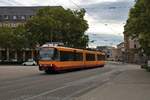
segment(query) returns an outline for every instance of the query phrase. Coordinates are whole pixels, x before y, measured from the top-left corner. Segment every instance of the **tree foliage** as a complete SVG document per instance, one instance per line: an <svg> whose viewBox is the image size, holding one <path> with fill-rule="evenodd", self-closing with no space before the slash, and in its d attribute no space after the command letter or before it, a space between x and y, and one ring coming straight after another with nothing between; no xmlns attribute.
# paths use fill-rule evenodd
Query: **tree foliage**
<svg viewBox="0 0 150 100"><path fill-rule="evenodd" d="M41 9L37 12L36 16L33 17L27 22L26 27L28 30L32 35L33 39L35 39L35 42L41 45L47 42L62 42L67 46L72 47L83 48L87 46L88 42L88 36L84 34L87 29L88 29L88 25L86 20L84 20L85 11L84 9L78 10L72 11L74 10L67 9L67 10L61 7L51 8L53 7L47 7L42 9Z"/></svg>
<svg viewBox="0 0 150 100"><path fill-rule="evenodd" d="M88 29L88 25L86 20L84 20L85 11L84 9L73 11L69 9L65 10L65 9L61 7L55 8L48 7L41 9L37 12L36 16L32 17L25 25L26 26L21 25L17 27L13 28L9 27L1 27L0 30L0 48L21 50L22 49L27 48L31 48L32 49L37 47L35 46L40 44L41 45L47 42L51 42L50 41L52 38L52 42L62 42L67 46L71 47L84 48L87 46L88 40L89 40L87 35L84 34L87 29Z"/></svg>
<svg viewBox="0 0 150 100"><path fill-rule="evenodd" d="M14 35L12 31L12 28L4 27L2 28L0 28L0 47L2 48L6 48L4 49L9 48L13 48L14 44L13 46L12 42L14 39Z"/></svg>
<svg viewBox="0 0 150 100"><path fill-rule="evenodd" d="M150 56L150 1L148 0L137 0L136 4L135 5L130 11L129 17L125 26L125 30L124 33L133 38L138 38L139 40L139 44L140 42L141 47L148 56Z"/></svg>
<svg viewBox="0 0 150 100"><path fill-rule="evenodd" d="M28 34L30 33L27 33L27 28L26 30L24 26L19 26L15 28L8 27L4 27L0 28L0 48L10 49L19 50L26 48L32 48L34 47L30 45L31 43L32 41L32 44L33 44L32 40L30 40L30 36Z"/></svg>

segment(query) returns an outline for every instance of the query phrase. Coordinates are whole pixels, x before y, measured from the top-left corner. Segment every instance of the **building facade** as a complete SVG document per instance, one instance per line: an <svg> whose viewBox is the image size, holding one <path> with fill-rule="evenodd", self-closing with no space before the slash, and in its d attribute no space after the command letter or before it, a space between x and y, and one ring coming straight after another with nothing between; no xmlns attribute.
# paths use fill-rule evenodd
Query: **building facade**
<svg viewBox="0 0 150 100"><path fill-rule="evenodd" d="M23 24L29 19L33 16L35 16L37 10L43 7L38 7L38 6L36 7L0 7L0 27L15 27L21 24L21 25Z"/></svg>
<svg viewBox="0 0 150 100"><path fill-rule="evenodd" d="M106 55L107 60L116 61L117 55L117 48L109 46L97 46L97 50L104 52Z"/></svg>
<svg viewBox="0 0 150 100"><path fill-rule="evenodd" d="M119 61L125 61L126 60L125 53L125 44L126 43L122 42L121 43L117 45L117 56L116 60Z"/></svg>
<svg viewBox="0 0 150 100"><path fill-rule="evenodd" d="M146 55L144 55L140 49L140 45L138 41L138 38L132 39L132 38L128 36L124 33L125 48L126 62L133 63L139 63L140 64L145 62L146 60Z"/></svg>

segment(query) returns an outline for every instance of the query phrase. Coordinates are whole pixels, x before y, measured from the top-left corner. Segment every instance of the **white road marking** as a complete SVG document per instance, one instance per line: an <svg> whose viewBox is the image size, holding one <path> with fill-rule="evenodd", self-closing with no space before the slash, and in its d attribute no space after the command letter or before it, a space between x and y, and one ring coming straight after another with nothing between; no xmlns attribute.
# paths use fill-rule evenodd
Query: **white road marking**
<svg viewBox="0 0 150 100"><path fill-rule="evenodd" d="M98 78L99 80L100 76L98 75L97 75L84 79L82 79L76 82L70 82L66 84L64 84L66 85L58 88L56 88L52 90L47 91L37 95L24 99L25 100L31 100L36 98L39 97L49 94L53 92L55 92L62 89L76 85L80 84L85 83L94 79L94 80ZM71 96L86 90L92 87L87 87L89 88L85 88L72 94L72 95L66 97L65 99L67 99L71 97ZM107 74L109 76L111 74L117 71L109 71L105 73L101 76L105 75L104 76ZM109 80L108 76L107 79L106 77L100 81L105 82Z"/></svg>
<svg viewBox="0 0 150 100"><path fill-rule="evenodd" d="M63 87L56 88L52 90L47 91L37 95L24 99L25 100L31 100L36 98L39 97L43 96L56 91L63 89L69 86L61 86Z"/></svg>

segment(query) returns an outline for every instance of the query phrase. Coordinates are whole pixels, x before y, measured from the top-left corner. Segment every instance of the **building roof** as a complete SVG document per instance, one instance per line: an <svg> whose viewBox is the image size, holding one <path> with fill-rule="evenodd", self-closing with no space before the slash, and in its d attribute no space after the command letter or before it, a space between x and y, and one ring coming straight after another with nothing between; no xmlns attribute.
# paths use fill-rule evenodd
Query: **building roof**
<svg viewBox="0 0 150 100"><path fill-rule="evenodd" d="M35 15L35 14L37 10L38 9L46 7L49 7L47 6L1 6L0 9L0 15ZM49 6L52 7L61 7L59 6Z"/></svg>

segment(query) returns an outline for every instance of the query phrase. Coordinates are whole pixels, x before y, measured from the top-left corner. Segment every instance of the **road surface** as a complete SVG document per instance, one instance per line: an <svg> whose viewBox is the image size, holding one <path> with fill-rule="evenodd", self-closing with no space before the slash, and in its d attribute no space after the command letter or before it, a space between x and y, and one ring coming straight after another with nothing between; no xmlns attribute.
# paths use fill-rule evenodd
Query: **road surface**
<svg viewBox="0 0 150 100"><path fill-rule="evenodd" d="M108 63L110 64L106 64L106 66L102 68L98 68L82 70L70 72L61 73L57 74L46 74L43 72L38 71L38 67L36 66L0 66L0 100L76 100L76 98L100 86L106 83L114 78L122 72L123 70L132 69L132 67L126 67L129 65L120 64L116 64Z"/></svg>

